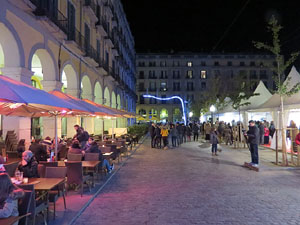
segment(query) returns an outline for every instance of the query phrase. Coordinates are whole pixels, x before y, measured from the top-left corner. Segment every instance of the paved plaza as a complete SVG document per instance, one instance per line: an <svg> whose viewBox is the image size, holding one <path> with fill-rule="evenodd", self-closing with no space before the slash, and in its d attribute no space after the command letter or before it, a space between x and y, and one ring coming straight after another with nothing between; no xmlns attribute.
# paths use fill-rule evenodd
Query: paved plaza
<svg viewBox="0 0 300 225"><path fill-rule="evenodd" d="M101 192L77 220L74 224L85 224L89 225L98 224L112 225L123 224L129 225L156 224L162 225L167 224L222 224L235 225L280 224L300 224L299 204L300 200L300 170L275 166L266 159L262 159L261 169L259 173L247 169L241 166L245 161L249 161L248 149L240 150L224 147L219 156L212 156L208 147L201 148L199 143L193 142L185 143L180 148L166 150L149 148L151 140L147 139L137 151L113 177Z"/></svg>

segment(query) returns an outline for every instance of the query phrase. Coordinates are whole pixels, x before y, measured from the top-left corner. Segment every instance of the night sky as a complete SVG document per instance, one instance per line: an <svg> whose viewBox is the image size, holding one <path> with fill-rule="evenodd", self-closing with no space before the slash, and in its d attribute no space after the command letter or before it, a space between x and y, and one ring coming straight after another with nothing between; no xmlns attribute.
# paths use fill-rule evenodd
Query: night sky
<svg viewBox="0 0 300 225"><path fill-rule="evenodd" d="M252 40L263 41L270 41L272 36L267 34L266 25L268 20L272 14L276 15L280 22L284 26L281 37L283 53L300 50L300 0L209 0L205 1L201 0L121 0L135 40L137 52L157 52L184 51L214 53L229 52L257 52L253 46ZM238 14L241 14L225 36L223 40L217 45L226 30L234 20Z"/></svg>

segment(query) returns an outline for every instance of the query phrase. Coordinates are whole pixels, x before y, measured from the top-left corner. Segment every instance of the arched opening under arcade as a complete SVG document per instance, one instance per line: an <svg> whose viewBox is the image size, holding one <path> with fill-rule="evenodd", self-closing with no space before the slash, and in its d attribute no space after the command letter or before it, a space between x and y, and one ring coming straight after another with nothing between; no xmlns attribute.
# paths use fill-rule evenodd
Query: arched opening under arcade
<svg viewBox="0 0 300 225"><path fill-rule="evenodd" d="M94 98L92 94L92 87L90 79L87 75L85 75L82 77L81 84L81 99L87 99L93 101L94 99L92 98ZM81 125L88 133L93 134L94 134L94 118L92 117L83 117L81 121Z"/></svg>
<svg viewBox="0 0 300 225"><path fill-rule="evenodd" d="M49 53L44 49L37 49L32 56L30 64L31 70L33 74L31 78L31 84L36 88L41 89L45 89L45 91L49 91L55 89L55 87L46 86L46 88L43 87L43 81L56 81L55 65ZM38 139L48 136L53 137L54 133L54 123L52 118L44 118L41 117L37 118L31 118L31 136ZM60 124L58 131L60 137Z"/></svg>
<svg viewBox="0 0 300 225"><path fill-rule="evenodd" d="M70 64L69 63L64 66L62 70L61 77L62 86L61 91L65 93L75 97L79 97L78 94L79 93L78 86L78 77L74 67ZM61 129L62 137L66 136L68 137L72 137L75 135L75 131L73 127L76 124L80 124L80 117L72 117L68 118L64 117L61 120Z"/></svg>
<svg viewBox="0 0 300 225"><path fill-rule="evenodd" d="M103 102L103 90L101 85L100 82L97 81L95 85L94 92L95 98L94 102L98 104L102 104ZM98 134L102 134L103 126L103 119L98 117L96 117L94 121L95 130L95 134L100 135Z"/></svg>
<svg viewBox="0 0 300 225"><path fill-rule="evenodd" d="M164 108L162 110L161 108L160 115L160 121L165 123L168 122L168 110Z"/></svg>
<svg viewBox="0 0 300 225"><path fill-rule="evenodd" d="M104 92L104 105L109 106L110 108L111 104L111 101L110 92L108 88L109 87L105 87ZM112 125L111 120L104 120L104 131L107 132L110 130L108 129L112 127Z"/></svg>

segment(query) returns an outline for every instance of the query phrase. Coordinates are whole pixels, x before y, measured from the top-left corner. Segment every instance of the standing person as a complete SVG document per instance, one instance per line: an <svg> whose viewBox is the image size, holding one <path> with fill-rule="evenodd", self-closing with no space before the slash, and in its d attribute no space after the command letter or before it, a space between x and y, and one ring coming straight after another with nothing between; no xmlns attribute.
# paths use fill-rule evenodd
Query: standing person
<svg viewBox="0 0 300 225"><path fill-rule="evenodd" d="M182 124L177 123L176 126L177 131L178 135L178 143L181 144L183 143L183 131L184 133Z"/></svg>
<svg viewBox="0 0 300 225"><path fill-rule="evenodd" d="M12 183L10 178L8 174L4 173L0 173L0 218L7 218L13 216L19 216L18 205L18 199L22 198L24 194L24 190L20 189L13 184ZM17 221L14 225L15 225L19 224L18 223Z"/></svg>
<svg viewBox="0 0 300 225"><path fill-rule="evenodd" d="M224 130L225 142L227 146L229 142L230 145L232 145L232 139L231 141L232 132L229 125L230 124L226 125L225 129Z"/></svg>
<svg viewBox="0 0 300 225"><path fill-rule="evenodd" d="M161 128L161 133L163 141L164 148L165 150L167 149L168 141L168 130L166 125L163 125L162 130Z"/></svg>
<svg viewBox="0 0 300 225"><path fill-rule="evenodd" d="M155 123L152 123L149 129L149 131L151 139L151 148L154 148L155 146L155 127L156 129Z"/></svg>
<svg viewBox="0 0 300 225"><path fill-rule="evenodd" d="M205 140L209 141L210 140L210 136L211 128L210 123L206 123L204 128L205 134Z"/></svg>
<svg viewBox="0 0 300 225"><path fill-rule="evenodd" d="M194 137L194 141L198 141L199 135L199 125L198 127L197 123L194 123L192 128Z"/></svg>
<svg viewBox="0 0 300 225"><path fill-rule="evenodd" d="M74 135L73 139L76 138L80 143L81 148L84 149L85 146L89 138L89 136L88 132L83 129L83 128L78 125L74 125L74 129L76 130L76 134Z"/></svg>
<svg viewBox="0 0 300 225"><path fill-rule="evenodd" d="M219 140L218 135L219 135L215 127L212 127L210 135L210 142L212 145L212 156L216 155L215 156L219 155L217 153L217 146L219 142Z"/></svg>
<svg viewBox="0 0 300 225"><path fill-rule="evenodd" d="M270 131L269 133L269 128L266 126L265 125L264 132L264 144L268 145L269 143L269 135Z"/></svg>
<svg viewBox="0 0 300 225"><path fill-rule="evenodd" d="M259 162L258 147L260 139L260 133L258 128L253 120L250 120L249 123L249 129L245 135L248 137L248 142L250 145L251 158L251 162L250 164L255 167L258 167Z"/></svg>
<svg viewBox="0 0 300 225"><path fill-rule="evenodd" d="M186 138L187 126L184 124L182 124L183 130L183 138L184 144L186 142Z"/></svg>
<svg viewBox="0 0 300 225"><path fill-rule="evenodd" d="M159 124L157 124L155 130L155 142L154 140L155 144L156 149L157 148L161 148L161 130Z"/></svg>
<svg viewBox="0 0 300 225"><path fill-rule="evenodd" d="M41 144L41 140L40 139L36 139L35 142L30 145L29 150L33 153L35 157L38 162L43 161L47 161L48 155L47 149L48 145L44 144Z"/></svg>
<svg viewBox="0 0 300 225"><path fill-rule="evenodd" d="M178 132L176 127L174 127L176 126L172 124L171 127L170 132L172 144L172 147L176 147Z"/></svg>
<svg viewBox="0 0 300 225"><path fill-rule="evenodd" d="M188 125L186 127L186 133L187 139L190 143L191 140L191 136L192 132L191 127L192 126Z"/></svg>
<svg viewBox="0 0 300 225"><path fill-rule="evenodd" d="M273 139L273 136L275 132L276 128L275 130L274 120L273 122L272 120L269 128L270 135Z"/></svg>
<svg viewBox="0 0 300 225"><path fill-rule="evenodd" d="M259 125L259 132L260 138L259 142L260 140L259 144L263 144L264 142L264 129L265 127L263 122L260 122Z"/></svg>

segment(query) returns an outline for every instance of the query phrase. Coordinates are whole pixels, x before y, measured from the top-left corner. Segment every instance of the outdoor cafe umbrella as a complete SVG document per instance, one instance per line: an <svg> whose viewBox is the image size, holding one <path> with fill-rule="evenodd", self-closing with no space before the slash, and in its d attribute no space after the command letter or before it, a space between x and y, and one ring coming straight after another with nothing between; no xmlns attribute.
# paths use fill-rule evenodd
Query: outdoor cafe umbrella
<svg viewBox="0 0 300 225"><path fill-rule="evenodd" d="M44 91L23 83L19 81L14 80L8 77L1 75L0 78L0 114L8 116L40 117L47 116L55 116L55 154L57 157L57 116L60 115L64 116L69 115L77 115L84 114L89 112L86 108L70 103L59 98Z"/></svg>

